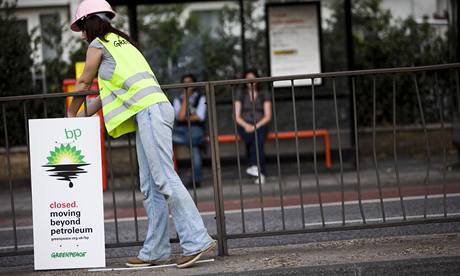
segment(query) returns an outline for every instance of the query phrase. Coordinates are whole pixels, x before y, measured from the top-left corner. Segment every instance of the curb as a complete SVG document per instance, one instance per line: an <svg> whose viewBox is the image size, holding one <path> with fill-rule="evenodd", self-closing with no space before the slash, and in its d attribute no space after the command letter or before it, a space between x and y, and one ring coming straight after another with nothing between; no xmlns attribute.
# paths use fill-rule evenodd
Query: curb
<svg viewBox="0 0 460 276"><path fill-rule="evenodd" d="M223 275L256 276L279 275L367 275L460 275L460 256L454 256L452 257L444 257L422 258L403 260L399 260L372 262L366 262L346 264L328 265L278 268L261 270L257 270L241 272L201 274L202 275Z"/></svg>

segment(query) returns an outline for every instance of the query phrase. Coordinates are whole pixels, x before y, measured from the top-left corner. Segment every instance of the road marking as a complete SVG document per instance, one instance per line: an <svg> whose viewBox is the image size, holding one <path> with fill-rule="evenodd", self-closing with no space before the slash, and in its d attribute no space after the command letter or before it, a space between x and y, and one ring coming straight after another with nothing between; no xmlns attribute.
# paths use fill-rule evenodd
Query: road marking
<svg viewBox="0 0 460 276"><path fill-rule="evenodd" d="M403 197L403 202L410 201L419 200L423 200L426 196L409 196L407 197ZM372 204L379 203L381 199L369 199L365 200L361 200L362 204ZM342 201L335 202L323 203L323 207L328 207L341 206ZM128 217L124 218L118 218L116 222L131 222L135 220L134 217ZM399 202L400 200L399 196L394 198L384 198L383 201L384 203L389 202ZM261 208L257 207L258 208L252 208L244 209L244 213L256 212L260 212ZM433 195L428 195L428 199L435 199L442 198L445 196L442 194L435 194ZM288 206L284 206L284 210L299 209L301 205L290 205ZM275 207L268 207L264 208L264 211L276 211L281 210L281 206ZM241 209L235 209L231 210L226 210L224 214L230 214L241 213ZM215 211L208 211L204 212L200 212L200 215L205 216L215 216ZM343 205L355 205L360 203L357 199L352 201L345 201ZM319 207L319 202L314 204L304 204L304 208L315 208ZM20 226L16 227L16 230L28 230L32 229L32 225L28 226ZM460 193L446 194L446 198L460 197ZM0 228L0 232L7 231L12 231L14 227L4 227ZM148 217L142 216L137 218L138 221L146 221ZM104 222L107 223L114 223L115 219L105 219Z"/></svg>
<svg viewBox="0 0 460 276"><path fill-rule="evenodd" d="M424 196L409 196L402 199L405 201L421 200L425 198ZM362 204L370 204L379 203L381 199L369 199L365 200L361 200ZM323 203L323 207L328 207L341 206L342 202L337 202ZM260 207L252 208L244 209L244 213L256 212L260 212ZM435 194L433 195L429 195L427 199L433 199L442 198L445 196L443 194ZM226 210L224 214L230 214L241 213L241 209L235 209L231 210ZM268 207L264 208L264 211L274 211L281 210L281 206L275 207ZM215 211L209 211L205 212L200 212L200 215L205 216L215 216ZM384 203L387 202L393 202L400 201L399 197L395 198L387 198L383 199ZM299 209L301 205L291 205L283 207L285 210L294 209ZM314 204L304 204L304 208L314 208L319 207L319 202ZM134 221L133 216L128 218L120 218L116 221L121 222ZM347 205L355 205L360 203L357 199L352 201L345 201L344 204ZM453 193L451 194L447 194L446 197L450 198L455 197L460 197L460 193ZM143 216L138 218L138 222L140 220L147 220L147 216ZM115 221L114 219L108 219L104 221L107 223L111 223Z"/></svg>
<svg viewBox="0 0 460 276"><path fill-rule="evenodd" d="M178 265L176 264L168 264L164 265L151 266L143 267L134 267L114 268L102 268L92 269L88 269L89 272L102 272L121 271L125 271L142 270L160 268L171 267L175 267ZM215 262L214 261L216 260L213 258L211 259L199 260L195 262L196 264L201 263Z"/></svg>

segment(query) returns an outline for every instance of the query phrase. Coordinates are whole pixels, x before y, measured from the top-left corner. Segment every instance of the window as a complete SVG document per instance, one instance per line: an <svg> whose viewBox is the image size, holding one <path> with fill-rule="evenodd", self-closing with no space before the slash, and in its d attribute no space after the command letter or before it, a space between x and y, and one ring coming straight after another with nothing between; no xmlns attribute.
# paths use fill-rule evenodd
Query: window
<svg viewBox="0 0 460 276"><path fill-rule="evenodd" d="M40 16L40 24L41 30L42 48L43 60L51 60L56 58L58 54L56 44L56 40L60 40L61 35L60 24L57 22L60 22L59 15L57 14L44 14Z"/></svg>
<svg viewBox="0 0 460 276"><path fill-rule="evenodd" d="M16 25L18 34L22 35L26 35L28 34L28 30L27 21L26 19L18 19L20 20L16 20Z"/></svg>
<svg viewBox="0 0 460 276"><path fill-rule="evenodd" d="M436 11L433 15L434 19L447 19L447 0L437 0L436 3Z"/></svg>

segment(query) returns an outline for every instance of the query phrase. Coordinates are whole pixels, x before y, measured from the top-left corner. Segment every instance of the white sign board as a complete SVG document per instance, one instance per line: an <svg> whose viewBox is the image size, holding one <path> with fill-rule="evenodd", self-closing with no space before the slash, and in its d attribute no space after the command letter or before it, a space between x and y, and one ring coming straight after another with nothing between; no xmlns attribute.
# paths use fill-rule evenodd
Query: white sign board
<svg viewBox="0 0 460 276"><path fill-rule="evenodd" d="M93 267L105 267L104 213L103 208L101 155L100 134L100 122L98 116L89 118L70 118L29 120L29 129L33 216L34 266L36 270Z"/></svg>
<svg viewBox="0 0 460 276"><path fill-rule="evenodd" d="M274 5L267 7L268 25L268 34L270 57L270 68L271 76L279 76L317 73L321 73L321 61L319 23L318 3L305 3L301 4ZM279 81L274 83L275 87L291 86L291 81ZM295 80L294 85L311 85L311 79L304 80ZM315 79L315 84L321 84L321 79Z"/></svg>

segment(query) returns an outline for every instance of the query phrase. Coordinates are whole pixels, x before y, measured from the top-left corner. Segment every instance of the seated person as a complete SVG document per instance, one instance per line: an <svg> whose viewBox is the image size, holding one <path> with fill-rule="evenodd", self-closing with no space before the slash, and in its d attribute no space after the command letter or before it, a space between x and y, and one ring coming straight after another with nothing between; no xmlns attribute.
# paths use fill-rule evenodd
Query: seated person
<svg viewBox="0 0 460 276"><path fill-rule="evenodd" d="M258 83L247 83L245 89L238 91L235 98L235 119L238 126L238 133L244 141L246 145L248 156L249 166L246 171L247 174L256 177L255 183L259 184L259 172L260 174L260 183L264 185L266 176L264 146L268 130L268 124L271 120L272 110L271 96L268 90L261 90ZM247 79L253 79L258 77L257 70L248 70L244 76ZM259 154L259 167L257 160L257 150ZM257 138L257 148L256 145L256 136Z"/></svg>
<svg viewBox="0 0 460 276"><path fill-rule="evenodd" d="M173 133L173 143L188 146L190 145L189 134L190 130L192 146L191 157L193 161L195 184L196 187L200 187L202 179L201 169L202 165L202 159L199 146L202 144L204 135L204 127L206 116L206 99L204 95L195 90L191 87L185 88L181 96L174 99L173 104L175 111L176 121ZM181 82L184 83L192 83L197 81L193 74L187 74L182 77ZM193 180L192 175L185 185L188 188L193 188ZM189 113L187 116L186 97L188 97ZM188 125L187 118L190 118L190 129Z"/></svg>

